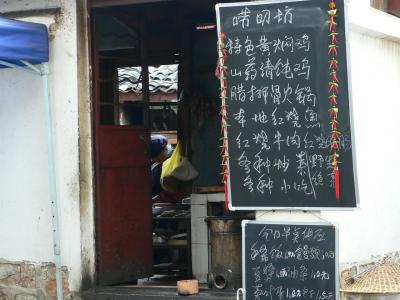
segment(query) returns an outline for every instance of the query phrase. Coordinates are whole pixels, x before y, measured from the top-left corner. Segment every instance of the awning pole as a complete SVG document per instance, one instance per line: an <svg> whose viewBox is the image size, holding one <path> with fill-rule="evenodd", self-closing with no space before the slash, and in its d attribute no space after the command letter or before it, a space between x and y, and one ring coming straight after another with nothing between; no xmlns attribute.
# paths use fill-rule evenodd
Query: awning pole
<svg viewBox="0 0 400 300"><path fill-rule="evenodd" d="M52 131L52 123L50 102L49 85L48 83L49 67L47 62L42 64L42 70L41 74L43 83L45 118L47 135L48 165L49 184L51 205L52 221L52 226L53 246L55 261L56 273L57 300L63 300L63 284L61 268L61 256L60 245L59 224L57 200L56 180L54 158L53 138Z"/></svg>
<svg viewBox="0 0 400 300"><path fill-rule="evenodd" d="M19 69L27 72L31 72L36 74L39 75L42 73L35 68L27 67L26 67L18 65L2 60L0 60L0 65L7 66L7 67Z"/></svg>

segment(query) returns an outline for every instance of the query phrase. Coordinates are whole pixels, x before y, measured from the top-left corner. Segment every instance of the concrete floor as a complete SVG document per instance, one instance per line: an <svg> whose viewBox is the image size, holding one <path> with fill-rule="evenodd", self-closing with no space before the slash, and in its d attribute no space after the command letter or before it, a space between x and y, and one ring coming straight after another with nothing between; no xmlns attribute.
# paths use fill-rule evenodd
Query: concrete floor
<svg viewBox="0 0 400 300"><path fill-rule="evenodd" d="M224 291L223 292L210 289L200 289L200 294L188 296L179 296L177 293L176 287L158 287L136 286L123 287L120 286L116 287L101 287L86 291L82 295L84 300L162 300L160 299L167 300L208 300L212 299L223 300L235 300L236 296L234 292Z"/></svg>

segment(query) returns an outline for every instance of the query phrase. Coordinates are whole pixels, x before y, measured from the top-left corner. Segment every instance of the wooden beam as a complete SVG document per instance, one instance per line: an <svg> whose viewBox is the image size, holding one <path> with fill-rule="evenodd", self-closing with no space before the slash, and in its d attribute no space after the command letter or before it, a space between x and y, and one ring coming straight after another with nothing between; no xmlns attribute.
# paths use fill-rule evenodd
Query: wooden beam
<svg viewBox="0 0 400 300"><path fill-rule="evenodd" d="M147 26L145 14L145 10L143 10L139 12L140 24L140 30L139 34L140 48L140 55L142 71L142 87L143 105L143 109L144 127L150 130L151 126L150 124L149 111L150 94L149 87L148 54L148 50L147 43L148 45L147 36Z"/></svg>
<svg viewBox="0 0 400 300"><path fill-rule="evenodd" d="M144 4L162 2L172 2L177 0L88 0L88 5L90 8L105 7L116 6L127 5L140 4Z"/></svg>

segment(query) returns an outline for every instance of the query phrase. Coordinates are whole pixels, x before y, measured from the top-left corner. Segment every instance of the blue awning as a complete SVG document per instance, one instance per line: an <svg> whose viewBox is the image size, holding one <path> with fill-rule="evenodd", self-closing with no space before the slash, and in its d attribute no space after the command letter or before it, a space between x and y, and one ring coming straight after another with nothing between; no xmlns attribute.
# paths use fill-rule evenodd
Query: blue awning
<svg viewBox="0 0 400 300"><path fill-rule="evenodd" d="M49 47L47 27L42 24L19 21L2 17L0 17L0 60L6 61L13 64L22 65L21 60L27 61L32 64L37 64L49 61Z"/></svg>

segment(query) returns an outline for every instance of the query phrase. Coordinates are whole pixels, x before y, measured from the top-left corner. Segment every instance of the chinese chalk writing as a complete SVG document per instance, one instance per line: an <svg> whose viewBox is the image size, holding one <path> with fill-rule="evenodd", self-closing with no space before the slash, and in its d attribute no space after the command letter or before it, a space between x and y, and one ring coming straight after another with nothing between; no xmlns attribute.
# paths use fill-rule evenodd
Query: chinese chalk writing
<svg viewBox="0 0 400 300"><path fill-rule="evenodd" d="M333 226L327 225L302 225L280 224L245 224L245 261L246 290L250 299L262 300L308 299L320 300L325 299L336 299L335 291L336 273L335 230Z"/></svg>
<svg viewBox="0 0 400 300"><path fill-rule="evenodd" d="M317 201L325 191L335 191L335 178L330 151L332 145L328 110L320 105L324 92L317 82L321 81L319 58L316 48L321 38L311 26L299 26L300 22L305 22L305 10L293 3L232 6L223 22L226 77L226 103L230 117L228 133L229 155L229 167L231 174L235 174L235 178L231 179L231 188L246 192L243 196L251 201L253 207L262 206L271 199L285 199L285 206L298 204L296 199L301 199L301 206L318 207ZM340 148L342 153L351 152L351 134L349 130L343 130L336 140L334 146Z"/></svg>

